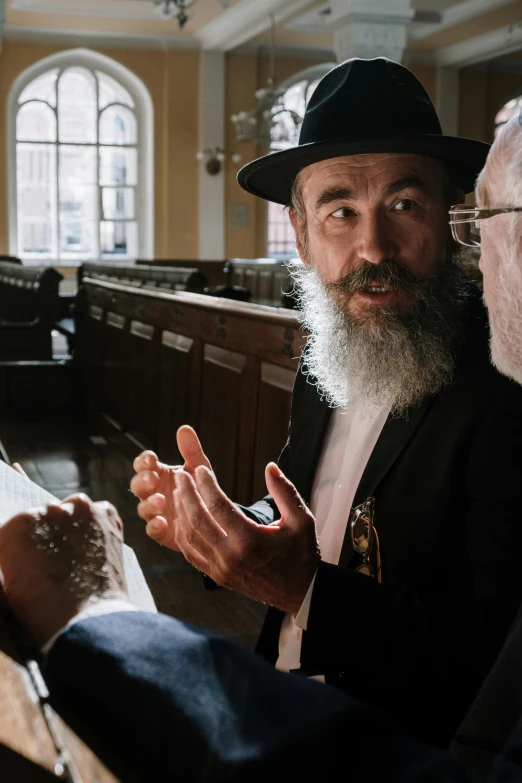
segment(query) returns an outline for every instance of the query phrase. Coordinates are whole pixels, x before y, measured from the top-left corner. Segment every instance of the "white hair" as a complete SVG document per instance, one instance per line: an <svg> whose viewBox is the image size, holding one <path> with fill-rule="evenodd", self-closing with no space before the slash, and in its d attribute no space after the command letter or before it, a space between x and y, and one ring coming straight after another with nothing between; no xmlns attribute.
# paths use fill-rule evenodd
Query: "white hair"
<svg viewBox="0 0 522 783"><path fill-rule="evenodd" d="M522 384L522 217L516 213L507 216L508 230L500 234L497 247L498 261L493 272L489 272L491 292L486 291L486 301L490 315L491 338L490 343L492 361L501 372ZM477 185L477 200L490 206L522 206L522 121L519 116L511 119L503 128L494 143L486 166L480 176ZM488 185L501 193L502 204L493 203ZM484 264L495 263L493 259L484 258Z"/></svg>

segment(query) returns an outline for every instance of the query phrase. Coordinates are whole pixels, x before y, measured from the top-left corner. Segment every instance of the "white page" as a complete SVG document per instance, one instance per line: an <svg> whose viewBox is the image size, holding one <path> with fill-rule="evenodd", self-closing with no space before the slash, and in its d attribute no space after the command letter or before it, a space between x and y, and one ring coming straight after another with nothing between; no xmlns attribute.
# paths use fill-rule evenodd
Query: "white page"
<svg viewBox="0 0 522 783"><path fill-rule="evenodd" d="M32 508L53 503L60 502L56 497L0 460L0 526L15 515ZM123 554L125 574L130 600L143 610L157 612L154 600L134 552L130 547L124 545Z"/></svg>

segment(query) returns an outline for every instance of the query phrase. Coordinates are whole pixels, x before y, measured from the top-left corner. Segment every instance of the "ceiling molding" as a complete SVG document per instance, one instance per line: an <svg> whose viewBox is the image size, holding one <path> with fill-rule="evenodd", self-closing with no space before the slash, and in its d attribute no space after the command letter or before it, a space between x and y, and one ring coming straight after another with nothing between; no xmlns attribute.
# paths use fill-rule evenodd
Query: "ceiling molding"
<svg viewBox="0 0 522 783"><path fill-rule="evenodd" d="M512 4L516 0L467 0L451 7L442 12L442 19L440 23L435 23L421 24L415 23L408 32L408 38L421 39L426 38L443 30L482 15L498 8Z"/></svg>
<svg viewBox="0 0 522 783"><path fill-rule="evenodd" d="M122 48L161 50L191 50L200 48L199 42L193 37L180 37L151 35L147 36L124 33L70 30L48 30L35 26L20 26L5 24L2 37L6 40L23 41L45 44L65 44L71 46L108 46Z"/></svg>
<svg viewBox="0 0 522 783"><path fill-rule="evenodd" d="M289 16L302 10L312 4L313 0L257 0L240 0L237 4L227 10L195 34L203 49L216 49L224 51L229 51L238 47L268 29L271 23L270 17L273 13L276 23L283 21Z"/></svg>
<svg viewBox="0 0 522 783"><path fill-rule="evenodd" d="M451 66L462 67L471 65L507 55L519 50L522 46L522 21L515 24L508 25L478 36L441 49L435 52L436 64L443 66Z"/></svg>
<svg viewBox="0 0 522 783"><path fill-rule="evenodd" d="M93 8L89 4L88 0L85 1L83 6L73 6L53 5L52 0L48 3L43 5L39 5L33 0L11 0L11 6L12 10L34 13L42 13L54 15L62 15L105 18L157 21L162 21L156 12L151 0L150 1L150 9L144 12L141 11L131 12L113 8L112 6L107 8ZM145 1L141 0L144 6Z"/></svg>

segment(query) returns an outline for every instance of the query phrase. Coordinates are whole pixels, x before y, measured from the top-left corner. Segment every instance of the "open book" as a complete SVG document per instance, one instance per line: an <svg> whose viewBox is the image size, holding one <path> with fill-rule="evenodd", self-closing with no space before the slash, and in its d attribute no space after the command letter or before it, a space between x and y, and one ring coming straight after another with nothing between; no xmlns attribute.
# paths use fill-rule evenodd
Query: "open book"
<svg viewBox="0 0 522 783"><path fill-rule="evenodd" d="M47 491L0 460L0 526L15 515L32 508L60 501ZM123 551L125 574L130 600L143 610L156 612L157 610L151 593L134 552L130 547L124 544Z"/></svg>

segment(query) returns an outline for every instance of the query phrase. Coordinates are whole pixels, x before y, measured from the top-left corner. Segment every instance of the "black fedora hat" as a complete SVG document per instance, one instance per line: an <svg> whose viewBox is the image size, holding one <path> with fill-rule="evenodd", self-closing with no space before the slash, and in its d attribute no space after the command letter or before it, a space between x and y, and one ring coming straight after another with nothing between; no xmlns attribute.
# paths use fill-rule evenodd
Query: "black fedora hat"
<svg viewBox="0 0 522 783"><path fill-rule="evenodd" d="M333 68L321 79L308 104L301 130L298 146L261 157L242 167L237 176L239 184L247 191L259 197L283 204L289 204L293 181L301 169L320 160L348 155L391 152L420 154L438 158L446 163L456 184L466 192L472 191L478 174L484 165L490 145L480 141L444 135L435 109L426 91L414 75L405 67L383 57L372 59L351 59Z"/></svg>

